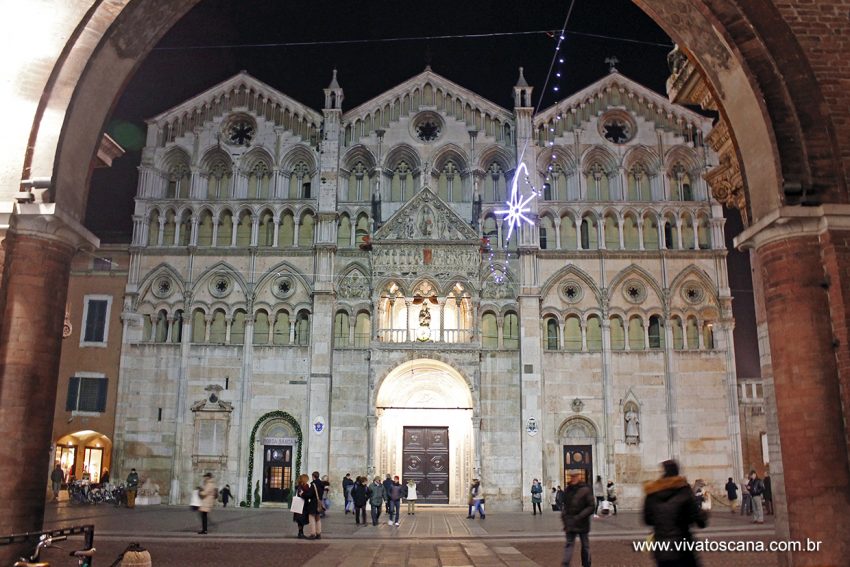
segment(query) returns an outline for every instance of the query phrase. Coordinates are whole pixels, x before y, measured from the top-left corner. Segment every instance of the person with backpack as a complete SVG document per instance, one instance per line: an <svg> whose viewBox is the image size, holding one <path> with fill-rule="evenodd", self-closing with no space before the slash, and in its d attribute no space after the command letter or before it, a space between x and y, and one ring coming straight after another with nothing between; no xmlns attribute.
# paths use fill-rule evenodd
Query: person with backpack
<svg viewBox="0 0 850 567"><path fill-rule="evenodd" d="M747 487L748 491L751 495L752 501L752 512L753 518L752 523L763 524L764 522L763 505L764 483L758 476L755 470L751 470L749 480Z"/></svg>

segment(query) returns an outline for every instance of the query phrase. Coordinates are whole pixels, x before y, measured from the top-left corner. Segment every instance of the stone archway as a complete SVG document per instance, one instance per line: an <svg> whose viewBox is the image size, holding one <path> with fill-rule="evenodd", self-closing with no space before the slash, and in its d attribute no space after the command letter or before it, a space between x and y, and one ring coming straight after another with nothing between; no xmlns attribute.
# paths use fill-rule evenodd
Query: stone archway
<svg viewBox="0 0 850 567"><path fill-rule="evenodd" d="M435 503L461 505L466 503L466 490L475 474L477 449L473 425L473 398L468 382L451 365L432 359L417 359L402 364L393 369L376 387L375 402L376 427L374 432L373 459L376 475L397 474L403 479L414 478L418 484L417 493L425 504L430 499Z"/></svg>
<svg viewBox="0 0 850 567"><path fill-rule="evenodd" d="M801 555L794 560L818 563L838 563L848 544L821 510L847 507L850 482L848 419L850 412L850 354L841 346L850 343L850 279L840 269L850 256L847 243L850 209L832 206L802 209L785 205L807 202L845 204L850 158L850 130L836 126L850 119L850 92L837 86L834 62L848 58L848 47L836 38L847 37L850 25L837 2L835 11L799 11L796 3L740 2L733 0L634 0L694 58L731 127L747 181L753 226L740 240L758 251L755 291L765 299L762 338L770 346L775 384L773 422L783 451L790 453L807 446L809 438L820 438L831 473L815 478L802 464L788 463L773 475L787 477L788 513L779 507L795 540L811 536L836 543L823 553ZM40 29L38 42L21 51L16 33L6 34L6 69L9 108L0 171L5 236L2 275L0 351L2 413L0 427L8 431L30 430L29 444L3 467L8 479L26 463L39 462L50 439L49 409L55 389L62 315L71 256L75 248L95 241L79 223L85 208L90 163L112 105L137 66L166 31L199 0L122 0L107 3L76 0L63 3L29 2L14 30ZM33 476L0 486L0 497L12 511L0 520L0 532L38 530L43 516L41 480ZM23 179L48 188L50 206L12 206ZM812 317L810 313L830 313L831 325ZM39 353L16 348L15 344L38 345ZM787 336L804 336L809 339L788 344ZM797 396L801 383L809 395ZM31 416L39 416L44 424L34 424Z"/></svg>

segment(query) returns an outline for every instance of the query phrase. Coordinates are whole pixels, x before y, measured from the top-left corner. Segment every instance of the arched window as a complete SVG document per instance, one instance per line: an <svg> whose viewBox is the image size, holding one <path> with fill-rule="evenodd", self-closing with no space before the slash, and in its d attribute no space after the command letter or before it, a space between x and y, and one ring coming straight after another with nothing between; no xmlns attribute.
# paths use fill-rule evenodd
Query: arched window
<svg viewBox="0 0 850 567"><path fill-rule="evenodd" d="M713 328L714 326L712 322L705 322L703 326L703 345L705 349L715 349L714 336L714 332Z"/></svg>
<svg viewBox="0 0 850 567"><path fill-rule="evenodd" d="M226 337L226 325L225 314L223 310L216 310L213 315L213 318L210 325L209 343L224 344Z"/></svg>
<svg viewBox="0 0 850 567"><path fill-rule="evenodd" d="M191 218L191 212L187 210L180 214L178 242L176 243L180 246L189 246L191 239L191 231L192 227Z"/></svg>
<svg viewBox="0 0 850 567"><path fill-rule="evenodd" d="M553 317L548 317L544 319L545 331L545 346L546 350L557 350L560 348L559 337L559 322Z"/></svg>
<svg viewBox="0 0 850 567"><path fill-rule="evenodd" d="M359 312L356 317L355 323L354 346L360 348L369 346L371 339L371 318L369 313L365 312Z"/></svg>
<svg viewBox="0 0 850 567"><path fill-rule="evenodd" d="M369 180L366 167L362 161L358 161L352 168L351 172L348 179L348 201L354 202L366 200L370 197L369 184Z"/></svg>
<svg viewBox="0 0 850 567"><path fill-rule="evenodd" d="M213 245L213 221L211 213L205 209L200 214L198 225L198 231L197 242L198 246L208 247Z"/></svg>
<svg viewBox="0 0 850 567"><path fill-rule="evenodd" d="M643 220L643 232L644 250L659 250L659 242L658 223L656 217L650 213L645 216Z"/></svg>
<svg viewBox="0 0 850 567"><path fill-rule="evenodd" d="M220 216L216 242L216 247L230 247L232 242L233 230L233 222L232 213L228 210L223 210Z"/></svg>
<svg viewBox="0 0 850 567"><path fill-rule="evenodd" d="M678 226L677 226L675 218L671 215L666 215L664 218L664 240L665 248L670 250L679 248Z"/></svg>
<svg viewBox="0 0 850 567"><path fill-rule="evenodd" d="M275 231L274 218L270 210L265 210L260 217L258 235L258 246L269 247L274 245L274 232Z"/></svg>
<svg viewBox="0 0 850 567"><path fill-rule="evenodd" d="M591 213L586 213L582 219L580 230L581 232L581 248L584 250L598 249L598 230L596 218Z"/></svg>
<svg viewBox="0 0 850 567"><path fill-rule="evenodd" d="M191 175L188 165L184 163L179 163L171 166L168 172L168 183L167 187L166 198L189 198L189 192Z"/></svg>
<svg viewBox="0 0 850 567"><path fill-rule="evenodd" d="M271 172L267 164L262 160L257 160L248 173L248 199L268 199L270 195L271 176Z"/></svg>
<svg viewBox="0 0 850 567"><path fill-rule="evenodd" d="M294 217L291 211L285 211L282 216L278 229L278 245L281 247L290 247L294 245Z"/></svg>
<svg viewBox="0 0 850 567"><path fill-rule="evenodd" d="M236 229L236 245L240 247L246 247L251 245L252 221L252 216L250 212L244 209L239 215L238 225Z"/></svg>
<svg viewBox="0 0 850 567"><path fill-rule="evenodd" d="M630 350L644 350L645 346L644 337L645 339L642 317L635 315L629 318L628 338Z"/></svg>
<svg viewBox="0 0 850 567"><path fill-rule="evenodd" d="M164 246L172 246L175 244L174 239L175 239L176 225L175 214L173 210L168 210L166 213L166 219L163 228L163 239L162 241Z"/></svg>
<svg viewBox="0 0 850 567"><path fill-rule="evenodd" d="M166 311L162 310L157 315L156 323L155 327L153 341L159 343L163 343L167 341L168 324Z"/></svg>
<svg viewBox="0 0 850 567"><path fill-rule="evenodd" d="M295 326L295 344L302 346L309 345L310 343L310 313L306 310L300 310L297 316Z"/></svg>
<svg viewBox="0 0 850 567"><path fill-rule="evenodd" d="M503 327L503 346L507 349L515 349L519 348L519 332L518 317L515 312L507 312L504 318Z"/></svg>
<svg viewBox="0 0 850 567"><path fill-rule="evenodd" d="M393 176L391 182L390 201L398 202L406 200L410 195L412 191L412 170L406 161L400 161L393 171Z"/></svg>
<svg viewBox="0 0 850 567"><path fill-rule="evenodd" d="M147 342L152 341L154 337L153 332L154 323L153 322L152 315L143 315L143 332L142 341Z"/></svg>
<svg viewBox="0 0 850 567"><path fill-rule="evenodd" d="M587 349L590 351L601 351L603 342L602 339L602 330L600 317L596 315L591 315L587 317L586 330L586 335Z"/></svg>
<svg viewBox="0 0 850 567"><path fill-rule="evenodd" d="M682 218L682 238L683 248L687 250L692 250L696 248L694 226L693 220L690 214L684 214Z"/></svg>
<svg viewBox="0 0 850 567"><path fill-rule="evenodd" d="M176 310L175 313L173 322L171 324L171 336L170 338L172 343L180 343L182 340L183 312L182 310Z"/></svg>
<svg viewBox="0 0 850 567"><path fill-rule="evenodd" d="M296 198L307 199L311 198L311 182L309 166L303 161L299 161L293 166L289 180L289 194L290 198Z"/></svg>
<svg viewBox="0 0 850 567"><path fill-rule="evenodd" d="M682 319L675 315L671 320L672 325L671 330L672 331L673 347L676 350L681 350L685 348L684 344L684 333Z"/></svg>
<svg viewBox="0 0 850 567"><path fill-rule="evenodd" d="M629 250L638 250L640 247L640 238L637 219L633 213L626 213L624 217L623 228L623 235L624 249ZM656 243L657 241L657 230L656 232Z"/></svg>
<svg viewBox="0 0 850 567"><path fill-rule="evenodd" d="M481 332L481 336L482 348L494 349L498 347L498 333L496 316L491 312L487 312L482 315Z"/></svg>
<svg viewBox="0 0 850 567"><path fill-rule="evenodd" d="M298 245L301 247L312 247L314 240L314 215L310 212L305 212L301 218L301 222L299 228L299 232Z"/></svg>
<svg viewBox="0 0 850 567"><path fill-rule="evenodd" d="M663 324L660 316L656 315L652 315L649 319L648 337L649 341L649 349L659 349L664 348L664 335Z"/></svg>
<svg viewBox="0 0 850 567"><path fill-rule="evenodd" d="M686 319L686 328L687 348L695 350L699 348L699 330L696 318L691 316Z"/></svg>
<svg viewBox="0 0 850 567"><path fill-rule="evenodd" d="M348 215L342 214L339 218L337 230L337 248L347 248L351 246L351 223Z"/></svg>
<svg viewBox="0 0 850 567"><path fill-rule="evenodd" d="M459 202L463 200L462 181L458 167L453 161L449 160L442 168L438 181L438 189L440 197L445 201L450 202Z"/></svg>
<svg viewBox="0 0 850 567"><path fill-rule="evenodd" d="M568 214L561 217L560 228L560 241L561 249L570 250L576 250L578 245L576 221Z"/></svg>
<svg viewBox="0 0 850 567"><path fill-rule="evenodd" d="M559 201L567 199L567 176L560 164L556 163L551 165L548 174L548 183L544 186L544 199L549 200ZM545 192L546 186L549 185L549 197L545 196Z"/></svg>
<svg viewBox="0 0 850 567"><path fill-rule="evenodd" d="M611 346L612 350L625 350L626 338L623 320L620 316L614 315L610 319Z"/></svg>
<svg viewBox="0 0 850 567"><path fill-rule="evenodd" d="M567 351L582 351L582 333L580 320L576 315L571 315L566 317L564 333L564 346Z"/></svg>
<svg viewBox="0 0 850 567"><path fill-rule="evenodd" d="M698 229L699 249L706 250L712 248L710 221L705 215L699 215L698 220Z"/></svg>
<svg viewBox="0 0 850 567"><path fill-rule="evenodd" d="M539 230L539 238L540 248L544 250L549 249L554 249L556 245L555 231L552 219L548 216L544 216L540 219Z"/></svg>
<svg viewBox="0 0 850 567"><path fill-rule="evenodd" d="M193 312L192 321L192 343L204 343L206 336L206 323L204 310L197 309Z"/></svg>
<svg viewBox="0 0 850 567"><path fill-rule="evenodd" d="M651 199L650 183L650 179L646 170L639 162L630 169L628 177L628 183L627 200L632 201L647 201Z"/></svg>
<svg viewBox="0 0 850 567"><path fill-rule="evenodd" d="M340 311L335 314L334 321L334 348L344 348L349 346L350 327L349 316L345 311Z"/></svg>
<svg viewBox="0 0 850 567"><path fill-rule="evenodd" d="M234 314L231 325L230 344L237 345L244 344L245 336L245 325L246 313L242 310L237 310Z"/></svg>
<svg viewBox="0 0 850 567"><path fill-rule="evenodd" d="M604 217L605 246L609 250L620 250L620 241L618 221L614 213L607 213Z"/></svg>
<svg viewBox="0 0 850 567"><path fill-rule="evenodd" d="M370 230L369 223L369 219L367 215L363 213L357 216L357 221L355 231L356 245L358 246L364 243L366 239L369 235Z"/></svg>
<svg viewBox="0 0 850 567"><path fill-rule="evenodd" d="M157 210L152 210L149 215L148 234L148 246L158 246L159 230L160 230L159 223L159 214Z"/></svg>
<svg viewBox="0 0 850 567"><path fill-rule="evenodd" d="M288 311L282 310L277 312L275 319L272 338L274 345L288 345L290 342L290 317Z"/></svg>
<svg viewBox="0 0 850 567"><path fill-rule="evenodd" d="M487 167L487 173L483 182L485 187L484 194L484 202L498 202L506 200L506 188L507 182L504 171L500 164L494 161Z"/></svg>
<svg viewBox="0 0 850 567"><path fill-rule="evenodd" d="M268 344L269 338L269 318L268 313L264 310L258 310L256 314L253 332L253 344L258 345L263 345Z"/></svg>
<svg viewBox="0 0 850 567"><path fill-rule="evenodd" d="M231 195L231 165L222 159L217 159L211 165L209 169L208 178L207 199L228 199Z"/></svg>
<svg viewBox="0 0 850 567"><path fill-rule="evenodd" d="M598 162L590 165L585 174L586 192L588 201L606 201L610 200L610 182L608 174L603 166Z"/></svg>
<svg viewBox="0 0 850 567"><path fill-rule="evenodd" d="M489 214L484 220L482 232L484 238L488 239L491 248L495 250L499 247L497 220Z"/></svg>

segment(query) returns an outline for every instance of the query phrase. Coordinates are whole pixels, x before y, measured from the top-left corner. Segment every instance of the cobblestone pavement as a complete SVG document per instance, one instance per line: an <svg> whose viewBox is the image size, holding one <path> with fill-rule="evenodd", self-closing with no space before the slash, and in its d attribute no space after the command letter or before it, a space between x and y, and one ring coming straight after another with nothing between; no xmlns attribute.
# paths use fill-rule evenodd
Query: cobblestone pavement
<svg viewBox="0 0 850 567"><path fill-rule="evenodd" d="M530 513L491 511L485 520L468 520L463 508L419 508L415 517L402 514L398 528L382 522L377 526L357 526L352 516L333 509L323 521L322 541L302 541L295 539L296 529L288 510L271 508L251 509L215 509L210 515L211 522L209 535L198 535L199 515L186 507L166 506L138 507L132 510L103 506L74 507L61 503L49 505L44 528L86 524L95 524L95 544L98 549L97 565L108 566L130 542L139 542L151 552L154 567L217 566L273 566L340 567L395 566L423 567L454 566L512 566L523 567L560 565L563 548L563 535L557 512L534 516ZM591 545L594 566L649 566L654 564L649 554L633 552L631 542L644 539L649 531L635 512L622 512L617 516L594 520L591 535ZM717 512L712 516L710 527L700 532L702 538L766 541L775 538L771 516L765 526L754 526L742 516ZM700 556L705 567L743 565L750 567L778 565L774 553L746 553L705 553ZM577 553L572 565L581 565ZM77 544L70 542L65 546L70 550ZM67 565L58 560L54 565Z"/></svg>

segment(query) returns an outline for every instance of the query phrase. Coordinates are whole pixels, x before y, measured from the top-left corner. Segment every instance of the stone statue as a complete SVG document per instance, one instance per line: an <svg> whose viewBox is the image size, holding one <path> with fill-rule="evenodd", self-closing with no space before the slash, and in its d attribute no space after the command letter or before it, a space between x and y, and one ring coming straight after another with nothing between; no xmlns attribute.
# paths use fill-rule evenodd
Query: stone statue
<svg viewBox="0 0 850 567"><path fill-rule="evenodd" d="M624 417L625 421L625 436L627 444L638 444L640 441L639 426L639 415L636 409L633 405L629 405L626 410Z"/></svg>
<svg viewBox="0 0 850 567"><path fill-rule="evenodd" d="M424 303L419 315L419 323L420 327L426 327L424 328L430 327L431 319L430 312L427 303Z"/></svg>
<svg viewBox="0 0 850 567"><path fill-rule="evenodd" d="M419 227L420 235L426 238L430 238L432 235L434 223L433 216L429 207L423 207L420 219Z"/></svg>

